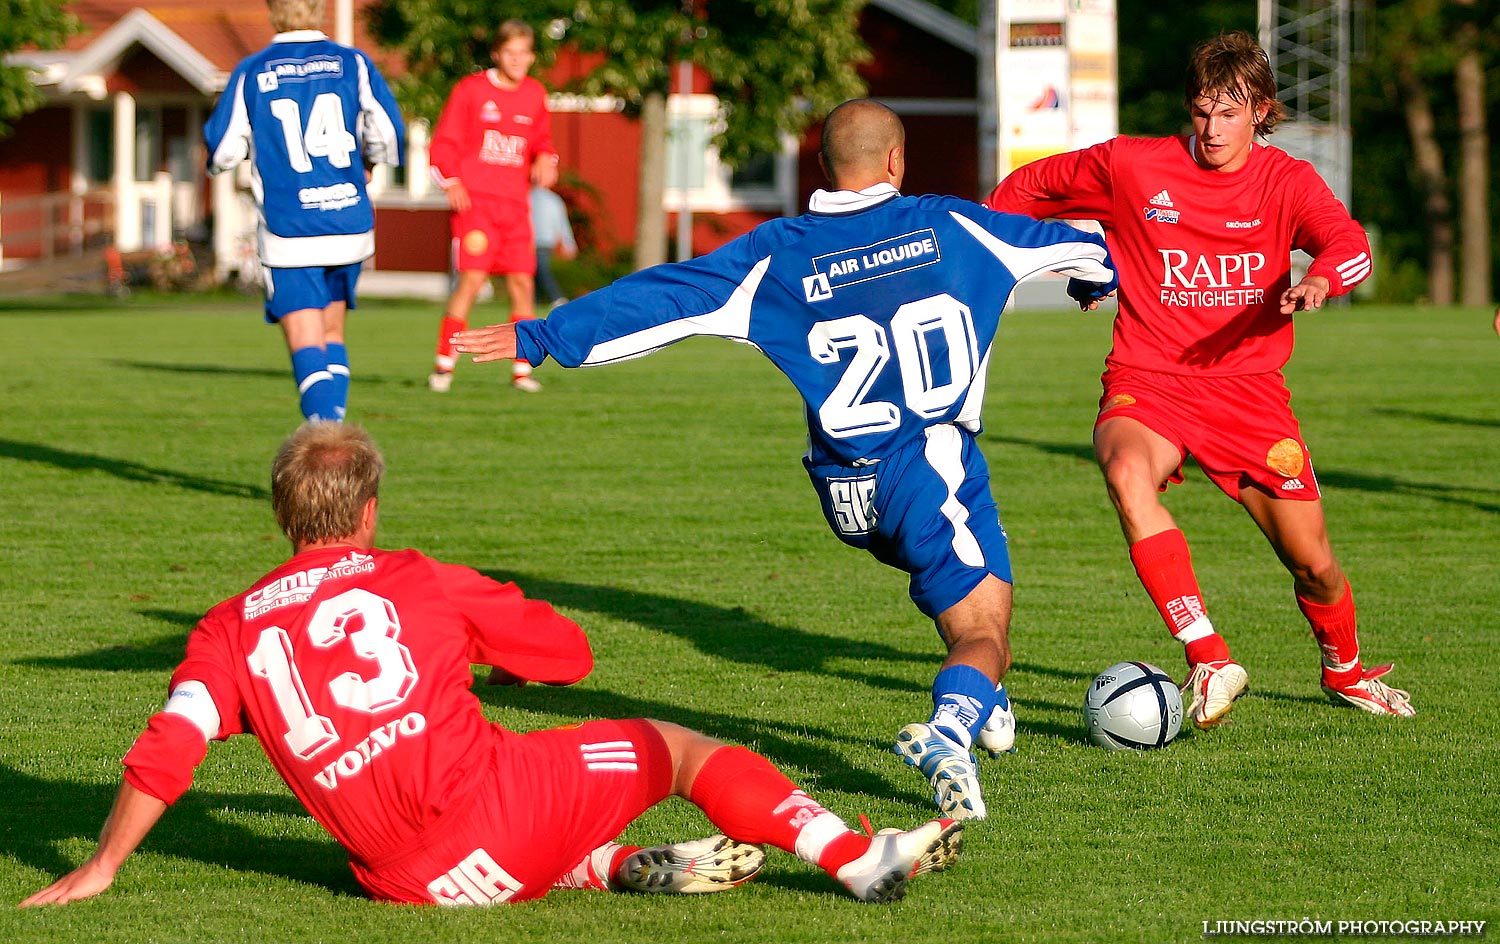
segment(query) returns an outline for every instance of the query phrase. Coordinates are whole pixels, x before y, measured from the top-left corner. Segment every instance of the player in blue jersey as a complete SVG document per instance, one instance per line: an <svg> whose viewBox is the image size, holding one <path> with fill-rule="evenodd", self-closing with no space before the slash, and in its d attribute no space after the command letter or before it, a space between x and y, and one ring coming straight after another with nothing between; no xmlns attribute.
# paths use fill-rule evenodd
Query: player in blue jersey
<svg viewBox="0 0 1500 944"><path fill-rule="evenodd" d="M795 385L807 405L810 444L804 463L836 536L909 574L911 599L935 624L949 652L933 684L931 719L901 728L894 750L930 778L939 808L956 819L985 816L972 749L976 744L994 752L1010 748L1015 725L1001 681L1011 662L1008 639L1012 594L1007 545L977 440L989 354L1001 314L1017 281L1048 269L1074 277L1069 290L1086 309L1114 290L1116 278L1102 238L1067 226L992 212L970 201L941 196L903 197L904 129L893 111L867 99L840 104L824 122L820 160L833 188L814 192L807 215L771 221L700 259L646 269L556 309L549 318L458 333L457 349L480 362L520 356L536 365L549 355L564 366L598 365L640 356L692 335L711 335L747 342L761 350Z"/></svg>
<svg viewBox="0 0 1500 944"><path fill-rule="evenodd" d="M374 213L367 190L367 164L401 164L405 129L388 84L365 53L333 42L318 29L324 18L325 0L267 0L271 23L278 32L268 47L238 63L205 127L209 173L226 172L248 158L251 162L251 186L259 209L258 246L265 287L265 318L283 328L305 417L310 420L342 420L346 409L350 375L344 337L345 310L355 307L355 287L361 264L374 253Z"/></svg>

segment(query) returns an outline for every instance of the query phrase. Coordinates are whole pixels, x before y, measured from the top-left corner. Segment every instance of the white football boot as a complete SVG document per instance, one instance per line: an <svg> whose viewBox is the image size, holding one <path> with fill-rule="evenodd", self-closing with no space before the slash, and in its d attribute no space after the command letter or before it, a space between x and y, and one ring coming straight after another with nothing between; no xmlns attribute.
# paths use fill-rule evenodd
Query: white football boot
<svg viewBox="0 0 1500 944"><path fill-rule="evenodd" d="M869 849L861 856L838 869L835 878L856 898L865 902L880 903L896 901L904 897L908 880L920 874L945 870L956 860L962 845L962 823L947 818L928 822L913 830L882 829L872 837Z"/></svg>
<svg viewBox="0 0 1500 944"><path fill-rule="evenodd" d="M977 744L989 754L991 758L997 758L1003 753L1015 753L1016 721L1010 700L1004 686L1000 685L996 689L997 703L990 716L977 736Z"/></svg>
<svg viewBox="0 0 1500 944"><path fill-rule="evenodd" d="M618 889L647 893L696 894L724 891L750 880L759 872L765 862L765 851L759 846L735 841L722 834L698 840L645 848L625 858L614 871L612 882Z"/></svg>
<svg viewBox="0 0 1500 944"><path fill-rule="evenodd" d="M1406 691L1394 688L1378 679L1393 669L1393 663L1364 670L1359 680L1347 686L1334 687L1324 682L1321 689L1336 703L1347 703L1373 714L1412 717L1417 711L1410 703L1410 696Z"/></svg>
<svg viewBox="0 0 1500 944"><path fill-rule="evenodd" d="M900 729L893 750L908 764L917 768L929 779L934 791L934 800L943 814L956 820L983 819L987 812L980 790L977 773L977 762L969 751L929 723L911 723Z"/></svg>
<svg viewBox="0 0 1500 944"><path fill-rule="evenodd" d="M1233 706L1235 700L1245 693L1248 687L1248 675L1243 666L1230 659L1216 662L1202 662L1197 664L1181 688L1183 694L1192 693L1188 713L1197 727L1206 729L1223 721Z"/></svg>

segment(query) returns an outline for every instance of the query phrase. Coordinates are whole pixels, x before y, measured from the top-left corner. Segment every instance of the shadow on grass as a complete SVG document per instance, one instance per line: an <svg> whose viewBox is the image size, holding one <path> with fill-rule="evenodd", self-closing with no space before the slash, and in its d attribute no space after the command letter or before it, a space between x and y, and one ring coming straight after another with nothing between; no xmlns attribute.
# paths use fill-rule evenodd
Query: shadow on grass
<svg viewBox="0 0 1500 944"><path fill-rule="evenodd" d="M930 651L912 652L873 642L858 641L765 622L739 607L729 608L641 591L563 581L538 574L483 571L493 579L516 582L530 597L546 600L556 605L605 615L683 639L708 656L782 672L819 673L893 691L911 691L910 680L873 673L830 668L830 660L856 660L870 662L931 664L934 674L941 661L941 650L936 638ZM922 618L913 610L914 619Z"/></svg>
<svg viewBox="0 0 1500 944"><path fill-rule="evenodd" d="M5 439L0 439L0 458L39 463L70 471L100 471L128 481L157 484L227 496L265 501L269 499L269 492L263 487L214 479L145 465L131 461L59 449L45 445Z"/></svg>
<svg viewBox="0 0 1500 944"><path fill-rule="evenodd" d="M1454 425L1481 428L1500 428L1500 418L1469 417L1447 414L1389 408L1380 408L1372 411L1378 415L1407 419L1418 420L1441 425Z"/></svg>
<svg viewBox="0 0 1500 944"><path fill-rule="evenodd" d="M291 375L289 368L276 369L253 367L235 367L218 364L198 364L136 361L115 359L108 362L115 366L141 370L175 373L273 378L277 380L289 379Z"/></svg>
<svg viewBox="0 0 1500 944"><path fill-rule="evenodd" d="M364 897L347 866L347 854L330 838L312 840L260 833L223 820L218 812L223 809L281 816L306 816L293 796L189 791L165 815L141 847L142 851L168 855L245 872L261 873L324 888L337 895ZM6 798L7 813L0 831L0 851L31 867L58 878L82 863L59 854L58 846L74 839L94 843L112 804L118 786L43 779L0 763L0 794Z"/></svg>
<svg viewBox="0 0 1500 944"><path fill-rule="evenodd" d="M1462 506L1493 514L1500 514L1500 501L1492 502L1463 497L1476 494L1500 495L1500 490L1413 481L1385 474L1317 468L1317 479L1324 488L1353 490L1378 494L1396 494ZM1023 446L1049 454L1093 462L1092 445L1049 442L986 434L984 440L1003 444ZM1500 421L1493 422L1454 418L1443 420L1430 416L1435 422L1471 423L1478 425L1500 425Z"/></svg>

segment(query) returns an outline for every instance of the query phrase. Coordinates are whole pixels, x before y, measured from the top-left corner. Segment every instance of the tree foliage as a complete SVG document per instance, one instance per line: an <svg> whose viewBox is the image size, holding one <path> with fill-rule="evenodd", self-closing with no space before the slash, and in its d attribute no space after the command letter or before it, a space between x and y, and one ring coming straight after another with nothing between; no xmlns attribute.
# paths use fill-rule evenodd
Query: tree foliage
<svg viewBox="0 0 1500 944"><path fill-rule="evenodd" d="M369 25L378 42L405 55L411 74L397 86L403 105L419 116L435 117L455 80L488 64L488 41L497 23L514 15L538 26L538 53L543 65L552 60L560 43L570 44L582 52L602 54L596 66L566 91L621 97L630 113L637 114L647 96L670 91L676 63L688 58L701 70L724 105L724 125L716 143L725 162L734 165L756 155L779 151L781 135L797 133L836 104L864 91L856 69L869 55L856 30L861 0L699 0L696 14L681 0L539 0L489 3L478 0L381 0L369 10Z"/></svg>
<svg viewBox="0 0 1500 944"><path fill-rule="evenodd" d="M31 47L44 50L58 48L79 29L77 20L63 10L58 0L0 0L0 57ZM0 65L0 135L8 134L11 129L10 123L43 104L44 98L33 82L30 68L14 65Z"/></svg>

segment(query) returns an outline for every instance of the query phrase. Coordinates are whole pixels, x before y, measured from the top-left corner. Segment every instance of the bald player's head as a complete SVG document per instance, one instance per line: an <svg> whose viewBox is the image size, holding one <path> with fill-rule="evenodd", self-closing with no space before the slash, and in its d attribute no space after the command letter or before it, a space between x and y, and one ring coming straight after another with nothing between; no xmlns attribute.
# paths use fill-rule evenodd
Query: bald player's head
<svg viewBox="0 0 1500 944"><path fill-rule="evenodd" d="M825 120L821 136L820 163L835 189L861 190L878 183L889 182L899 188L904 169L904 127L895 113L886 106L868 99L856 99L842 103L832 110Z"/></svg>

